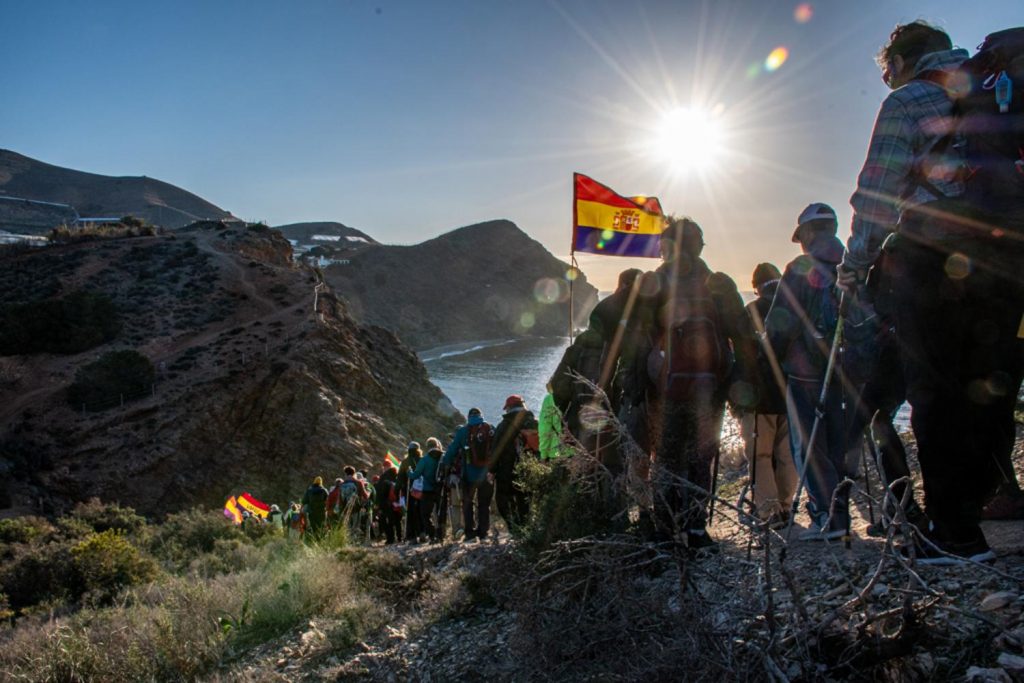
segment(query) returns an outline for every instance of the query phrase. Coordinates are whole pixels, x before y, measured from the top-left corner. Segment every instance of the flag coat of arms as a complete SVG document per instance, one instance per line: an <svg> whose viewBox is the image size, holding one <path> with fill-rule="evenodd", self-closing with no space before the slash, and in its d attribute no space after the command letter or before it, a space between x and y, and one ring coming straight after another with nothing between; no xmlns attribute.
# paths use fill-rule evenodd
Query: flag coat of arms
<svg viewBox="0 0 1024 683"><path fill-rule="evenodd" d="M235 497L231 496L226 502L224 508L224 514L236 524L242 524L242 514L239 508Z"/></svg>
<svg viewBox="0 0 1024 683"><path fill-rule="evenodd" d="M247 510L251 513L260 517L268 517L270 509L269 506L255 498L246 492L239 496L237 500L239 505Z"/></svg>
<svg viewBox="0 0 1024 683"><path fill-rule="evenodd" d="M664 227L664 216L659 200L653 197L626 197L616 193L606 186L582 174L575 173L573 178L574 190L574 225L572 251L607 255L660 258L660 237Z"/></svg>

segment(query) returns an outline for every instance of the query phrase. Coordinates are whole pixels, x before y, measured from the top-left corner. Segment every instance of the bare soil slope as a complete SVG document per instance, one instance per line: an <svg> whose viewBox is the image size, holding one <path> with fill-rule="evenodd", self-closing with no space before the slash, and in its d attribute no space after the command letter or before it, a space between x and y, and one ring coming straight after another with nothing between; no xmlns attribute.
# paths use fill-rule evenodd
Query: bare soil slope
<svg viewBox="0 0 1024 683"><path fill-rule="evenodd" d="M230 493L246 490L270 500L286 500L302 492L313 476L338 477L344 464L378 466L386 450L450 430L457 416L445 396L431 384L416 356L384 329L356 324L328 287L315 292L316 273L292 264L290 247L280 234L261 226L241 228L206 222L173 234L56 246L0 258L0 305L46 300L81 290L104 293L115 303L123 324L116 340L75 355L36 354L0 357L0 514L55 511L95 495L152 514L200 504L219 506ZM157 379L147 396L129 398L122 407L119 396L111 396L108 405L69 406L65 394L78 369L110 350L134 349L146 355L157 368Z"/></svg>

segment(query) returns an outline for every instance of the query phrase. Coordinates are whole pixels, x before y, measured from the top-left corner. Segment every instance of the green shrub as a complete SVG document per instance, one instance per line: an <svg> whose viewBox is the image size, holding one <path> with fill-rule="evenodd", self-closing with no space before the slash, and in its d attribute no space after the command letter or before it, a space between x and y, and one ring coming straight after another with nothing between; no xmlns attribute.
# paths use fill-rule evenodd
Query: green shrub
<svg viewBox="0 0 1024 683"><path fill-rule="evenodd" d="M136 532L146 526L146 520L131 508L127 507L122 508L117 503L109 504L103 503L97 498L93 498L88 501L76 505L72 512L72 517L84 521L94 532L103 532L109 530L115 530L129 533Z"/></svg>
<svg viewBox="0 0 1024 683"><path fill-rule="evenodd" d="M157 566L153 560L142 555L137 548L130 543L122 532L111 529L106 531L92 534L72 548L73 565L81 581L83 590L100 603L109 602L124 588L153 580L157 574Z"/></svg>
<svg viewBox="0 0 1024 683"><path fill-rule="evenodd" d="M135 398L149 391L155 379L155 370L148 358L132 349L105 353L100 359L81 368L76 372L75 381L68 387L67 400L72 406L91 405L99 407L115 405L121 395L126 399Z"/></svg>
<svg viewBox="0 0 1024 683"><path fill-rule="evenodd" d="M24 516L15 518L0 520L0 543L10 544L14 543L27 544L38 538L46 536L54 532L55 528L44 518L33 516Z"/></svg>
<svg viewBox="0 0 1024 683"><path fill-rule="evenodd" d="M220 511L210 511L201 507L169 515L162 524L155 527L151 543L151 550L154 555L180 568L185 568L194 560L205 554L213 552L219 543L232 541L241 542L245 538L241 529L227 520Z"/></svg>
<svg viewBox="0 0 1024 683"><path fill-rule="evenodd" d="M16 546L0 566L0 591L9 597L11 608L21 610L46 602L61 602L72 599L80 593L81 588L72 564L71 543L65 541L41 544Z"/></svg>
<svg viewBox="0 0 1024 683"><path fill-rule="evenodd" d="M22 355L38 353L72 354L81 352L113 340L121 330L121 323L117 308L108 296L99 292L78 291L63 298L20 304L0 305L0 355Z"/></svg>

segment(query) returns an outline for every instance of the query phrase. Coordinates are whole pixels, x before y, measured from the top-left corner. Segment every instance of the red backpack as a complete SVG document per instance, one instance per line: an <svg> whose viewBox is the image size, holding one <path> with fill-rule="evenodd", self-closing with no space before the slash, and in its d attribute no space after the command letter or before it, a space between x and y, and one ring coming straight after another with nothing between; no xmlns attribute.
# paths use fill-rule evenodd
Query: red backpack
<svg viewBox="0 0 1024 683"><path fill-rule="evenodd" d="M490 463L490 456L494 434L494 428L486 422L468 426L467 442L468 456L468 462L476 467L487 467Z"/></svg>

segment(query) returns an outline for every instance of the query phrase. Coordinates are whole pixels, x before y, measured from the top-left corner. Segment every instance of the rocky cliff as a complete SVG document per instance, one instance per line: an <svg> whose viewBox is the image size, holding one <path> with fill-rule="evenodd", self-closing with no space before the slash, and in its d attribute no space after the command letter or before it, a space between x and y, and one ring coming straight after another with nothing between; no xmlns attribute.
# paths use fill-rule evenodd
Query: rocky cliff
<svg viewBox="0 0 1024 683"><path fill-rule="evenodd" d="M403 341L419 349L456 342L536 335L566 335L569 324L569 266L554 256L510 221L498 220L464 227L414 246L370 246L351 256L347 264L330 266L325 272L326 279L349 303L354 316L393 330ZM597 299L597 292L581 273L572 286L576 324L585 324L587 315Z"/></svg>
<svg viewBox="0 0 1024 683"><path fill-rule="evenodd" d="M230 213L191 193L163 181L143 176L113 177L79 171L48 164L8 150L0 149L0 228L13 232L41 234L62 223L72 222L76 216L85 217L118 217L130 214L162 227L177 228L202 219L221 219L230 217ZM11 197L49 203L47 204L11 201Z"/></svg>
<svg viewBox="0 0 1024 683"><path fill-rule="evenodd" d="M228 495L246 490L266 500L284 502L301 494L315 474L334 479L346 463L377 470L387 449L400 450L408 440L449 433L459 417L415 356L388 330L356 323L329 287L319 286L315 272L291 263L289 244L276 232L262 226L234 227L207 222L172 234L61 245L0 257L0 314L29 310L17 305L33 301L36 308L83 291L110 301L118 317L116 338L75 354L28 353L0 358L0 513L54 511L91 496L124 503L151 514L201 503L219 507ZM67 388L82 367L114 349L135 349L152 361L157 379L141 396L115 397L90 405L68 405Z"/></svg>

